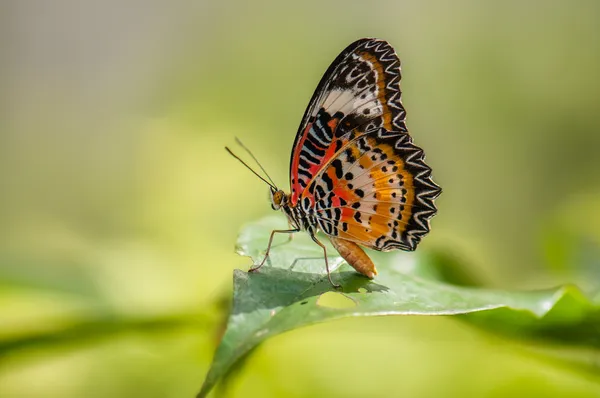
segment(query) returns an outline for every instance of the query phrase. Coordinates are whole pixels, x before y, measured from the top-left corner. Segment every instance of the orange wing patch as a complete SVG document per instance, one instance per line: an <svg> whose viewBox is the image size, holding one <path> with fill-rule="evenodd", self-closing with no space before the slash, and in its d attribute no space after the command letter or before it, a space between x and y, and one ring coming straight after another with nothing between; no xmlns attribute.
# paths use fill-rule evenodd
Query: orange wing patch
<svg viewBox="0 0 600 398"><path fill-rule="evenodd" d="M431 202L426 202L417 197L417 190L421 193L435 190L438 186L430 186L421 178L430 172L427 166L417 166L409 160L422 152L410 142L407 135L382 129L358 138L348 144L319 176L309 188L314 200L315 215L323 231L327 234L351 241L373 249L385 251L400 248L406 250L414 250L420 236L415 236L414 232L420 229L428 229L427 216L436 209Z"/></svg>

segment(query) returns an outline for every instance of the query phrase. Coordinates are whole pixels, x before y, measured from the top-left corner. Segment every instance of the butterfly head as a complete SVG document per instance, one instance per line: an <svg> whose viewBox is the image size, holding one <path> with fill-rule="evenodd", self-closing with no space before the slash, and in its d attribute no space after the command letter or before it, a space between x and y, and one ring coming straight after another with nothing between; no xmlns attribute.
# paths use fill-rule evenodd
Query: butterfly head
<svg viewBox="0 0 600 398"><path fill-rule="evenodd" d="M271 206L273 210L278 210L282 208L280 207L286 206L288 203L288 197L285 193L285 192L274 187L271 187L270 190Z"/></svg>

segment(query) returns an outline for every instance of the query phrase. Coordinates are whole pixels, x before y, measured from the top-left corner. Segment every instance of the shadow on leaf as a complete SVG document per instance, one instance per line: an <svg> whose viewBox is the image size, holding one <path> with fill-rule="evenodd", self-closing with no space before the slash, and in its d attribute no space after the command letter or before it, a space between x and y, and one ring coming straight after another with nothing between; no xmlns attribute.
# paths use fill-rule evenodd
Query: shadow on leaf
<svg viewBox="0 0 600 398"><path fill-rule="evenodd" d="M368 292L380 292L389 290L386 286L380 285L353 271L335 272L333 276L342 287L338 289L334 288L323 274L299 272L278 268L267 267L255 272L250 273L235 269L234 303L233 314L250 313L260 310L271 310L287 306L328 292L357 293L360 289L364 289Z"/></svg>

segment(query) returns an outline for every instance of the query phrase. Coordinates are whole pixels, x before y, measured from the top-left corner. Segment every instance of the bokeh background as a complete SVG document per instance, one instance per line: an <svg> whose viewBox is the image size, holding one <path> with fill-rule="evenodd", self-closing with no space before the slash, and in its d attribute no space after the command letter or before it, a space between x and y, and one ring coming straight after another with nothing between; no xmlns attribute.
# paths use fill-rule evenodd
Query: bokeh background
<svg viewBox="0 0 600 398"><path fill-rule="evenodd" d="M485 285L505 289L535 289L573 281L592 292L599 278L600 210L600 3L596 1L346 1L104 1L6 1L0 3L0 356L0 397L191 397L197 392L212 358L233 268L248 268L248 259L233 254L236 233L242 225L271 212L265 186L222 150L238 136L252 149L279 185L287 186L289 153L299 121L321 75L340 50L359 37L385 38L395 47L403 63L403 89L409 128L417 144L425 148L436 181L444 188L433 230L420 247L446 250L462 258L466 270ZM259 347L231 387L230 394L239 397L407 397L600 396L600 379L543 359L509 342L448 318L399 317L340 321L287 333Z"/></svg>

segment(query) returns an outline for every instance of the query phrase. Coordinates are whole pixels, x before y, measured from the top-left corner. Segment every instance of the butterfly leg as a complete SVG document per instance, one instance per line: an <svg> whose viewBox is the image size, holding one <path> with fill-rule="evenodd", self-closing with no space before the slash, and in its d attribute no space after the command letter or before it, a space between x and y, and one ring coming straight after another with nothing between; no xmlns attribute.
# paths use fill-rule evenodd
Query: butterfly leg
<svg viewBox="0 0 600 398"><path fill-rule="evenodd" d="M274 247L278 247L289 243L292 241L294 236L295 236L293 232L289 232L291 233L288 233L288 239L284 242L279 243L272 246L274 249ZM294 230L297 232L301 231L296 227L293 224L289 223L289 230Z"/></svg>
<svg viewBox="0 0 600 398"><path fill-rule="evenodd" d="M269 241L265 255L265 256L262 261L259 265L254 266L248 270L248 272L252 272L256 271L264 265L269 256L274 236L277 233L283 233L292 234L300 231L297 227L296 229L282 230L273 230L270 235Z"/></svg>
<svg viewBox="0 0 600 398"><path fill-rule="evenodd" d="M316 237L316 236L311 234L311 236L312 240L320 246L323 250L327 274L329 281L334 288L340 288L341 286L342 285L336 284L332 281L332 280L329 268L327 255L326 248Z"/></svg>
<svg viewBox="0 0 600 398"><path fill-rule="evenodd" d="M292 241L294 236L294 233L290 233L289 235L288 233L288 241L285 243L288 243ZM289 224L289 228L292 229L298 229L294 227L291 222Z"/></svg>

